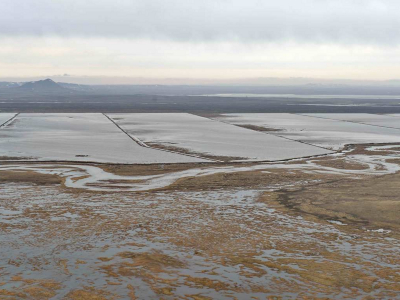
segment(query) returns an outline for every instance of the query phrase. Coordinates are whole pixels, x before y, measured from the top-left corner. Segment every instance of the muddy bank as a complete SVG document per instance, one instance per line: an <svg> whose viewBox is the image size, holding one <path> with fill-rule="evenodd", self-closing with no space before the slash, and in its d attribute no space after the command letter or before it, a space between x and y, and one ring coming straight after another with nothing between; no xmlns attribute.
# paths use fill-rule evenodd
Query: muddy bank
<svg viewBox="0 0 400 300"><path fill-rule="evenodd" d="M338 180L314 185L291 191L284 190L278 192L277 201L287 207L298 211L315 215L324 219L331 219L338 220L346 224L353 223L363 226L369 226L380 227L397 231L400 227L399 211L400 213L400 173L375 178L365 178L361 180Z"/></svg>

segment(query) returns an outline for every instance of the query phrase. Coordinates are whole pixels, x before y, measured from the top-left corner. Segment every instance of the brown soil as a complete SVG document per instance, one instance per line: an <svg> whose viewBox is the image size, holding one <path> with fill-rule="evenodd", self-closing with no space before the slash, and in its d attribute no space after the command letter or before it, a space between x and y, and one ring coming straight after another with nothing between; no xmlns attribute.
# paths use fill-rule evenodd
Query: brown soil
<svg viewBox="0 0 400 300"><path fill-rule="evenodd" d="M33 158L29 157L18 157L4 156L0 156L0 161L19 161L30 160Z"/></svg>
<svg viewBox="0 0 400 300"><path fill-rule="evenodd" d="M384 146L391 145L395 146L400 144L398 143L392 143L390 144L371 144L353 145L349 145L345 147L345 150L350 149L351 149L351 154L354 155L387 155L388 153L387 151L383 150L378 150L374 151L368 150L366 149L372 146ZM387 150L391 150L396 148L392 148L391 149L387 149Z"/></svg>
<svg viewBox="0 0 400 300"><path fill-rule="evenodd" d="M62 178L55 175L45 174L41 174L36 172L30 171L17 171L19 172L11 171L1 171L0 182L13 182L17 183L20 182L31 183L41 185L45 185L60 184L63 182Z"/></svg>
<svg viewBox="0 0 400 300"><path fill-rule="evenodd" d="M73 291L68 294L65 298L65 299L72 300L109 300L116 299L116 297L111 297L110 294L104 291L94 289L90 288L85 288L87 289L75 290Z"/></svg>
<svg viewBox="0 0 400 300"><path fill-rule="evenodd" d="M317 162L317 164L322 166L329 167L337 169L354 170L364 170L369 168L368 164L364 164L356 162L350 160L346 160L342 158L334 159L326 157L318 159L312 161Z"/></svg>
<svg viewBox="0 0 400 300"><path fill-rule="evenodd" d="M204 166L211 167L218 164L206 163L200 163L196 164L165 164L143 165L114 165L110 164L106 165L101 165L101 168L106 171L117 175L124 176L150 175L154 175L163 174L182 171L195 168L204 167Z"/></svg>
<svg viewBox="0 0 400 300"><path fill-rule="evenodd" d="M26 172L1 171L1 182L32 182L37 184L1 202L1 207L10 213L5 219L16 223L0 223L0 230L13 242L1 247L14 247L15 253L24 248L33 249L44 248L40 257L26 259L22 254L3 261L8 270L24 271L33 276L51 268L69 278L79 278L81 283L67 291L65 299L88 300L119 299L114 293L124 291L123 299L140 299L141 288L149 290L161 299L210 299L208 291L233 298L248 293L261 293L264 299L280 299L282 293L294 293L301 299L317 299L323 295L334 295L338 298L367 299L369 294L378 299L397 299L400 294L399 256L396 249L390 250L391 245L399 241L400 186L400 173L376 177L364 175L357 180L350 176L305 173L298 170L278 169L183 178L161 191L146 193L92 193L87 191L67 189L62 184L62 180L55 176ZM22 283L14 288L3 288L0 281L0 299L50 299L58 296L65 282L29 280L16 276L12 278L0 268L1 281ZM105 170L122 175L138 175L167 173L202 166L198 164L183 165L177 164L160 166L101 165ZM343 169L361 170L366 166L344 160L344 158L330 157L315 159L320 165ZM238 205L233 201L220 206L236 191L245 192L253 189L260 189L260 197ZM366 246L371 256L363 257L359 251L347 252L340 248L329 248L332 243L354 246ZM226 268L234 276L243 276L239 285L218 273ZM365 230L382 228L393 232L383 235ZM72 255L76 252L92 251L98 257ZM28 228L32 233L20 239L13 238ZM346 226L327 224L327 220L342 221ZM82 267L90 268L90 273L85 275L76 270ZM94 284L93 277L105 276L101 284ZM192 290L183 296L178 294L182 287ZM373 155L360 146L354 151ZM132 286L140 278L140 288ZM64 217L68 213L78 216L74 218ZM223 195L212 200L219 191ZM13 254L3 252L3 258ZM312 230L330 227L324 231ZM269 216L268 210L275 210ZM270 251L270 255L261 257Z"/></svg>
<svg viewBox="0 0 400 300"><path fill-rule="evenodd" d="M279 132L283 130L275 128L270 128L259 126L248 124L242 124L244 125L238 124L233 124L236 126L241 127L252 130L256 131L265 132Z"/></svg>
<svg viewBox="0 0 400 300"><path fill-rule="evenodd" d="M332 219L339 220L345 223L353 223L368 226L390 228L400 228L400 221L399 217L400 209L400 174L396 174L379 177L364 178L363 180L352 180L346 179L309 186L293 191L279 191L278 201L288 208L315 215L324 219Z"/></svg>
<svg viewBox="0 0 400 300"><path fill-rule="evenodd" d="M146 143L153 148L163 150L167 150L169 151L187 155L193 155L202 158L220 162L228 162L240 160L246 160L246 158L240 157L220 156L212 155L204 153L199 152L191 151L187 149L170 145L161 144L155 143Z"/></svg>
<svg viewBox="0 0 400 300"><path fill-rule="evenodd" d="M303 181L322 180L328 180L334 176L321 174L306 174L300 171L287 172L286 170L268 170L267 172L261 171L253 171L234 173L219 173L211 175L196 177L188 177L177 180L176 182L165 188L165 190L186 190L197 191L202 190L227 189L236 188L234 189L257 188L261 188L267 185L283 185L295 182L299 183Z"/></svg>

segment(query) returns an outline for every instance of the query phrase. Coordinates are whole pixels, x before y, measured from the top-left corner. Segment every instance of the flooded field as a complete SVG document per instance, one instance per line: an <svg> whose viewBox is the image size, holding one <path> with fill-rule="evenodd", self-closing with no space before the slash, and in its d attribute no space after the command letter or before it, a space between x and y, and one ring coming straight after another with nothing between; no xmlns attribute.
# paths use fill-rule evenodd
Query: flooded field
<svg viewBox="0 0 400 300"><path fill-rule="evenodd" d="M0 168L0 299L317 299L394 299L400 297L400 275L399 196L400 144L353 146L338 154L278 163L212 164L201 166L196 164L158 165L147 166L133 165L4 162Z"/></svg>
<svg viewBox="0 0 400 300"><path fill-rule="evenodd" d="M268 135L255 131L191 114L185 113L144 113L142 114L111 114L110 117L125 130L130 134L138 137L149 145L164 149L170 149L186 153L193 153L219 161L272 161L325 154L331 152L314 146L300 143L272 135Z"/></svg>
<svg viewBox="0 0 400 300"><path fill-rule="evenodd" d="M230 97L257 98L285 98L306 99L387 99L400 100L400 96L396 95L313 95L291 94L263 94L257 93L259 94L249 93L229 93L227 94L208 94L198 95L196 96L210 97L214 96L215 97L227 97L232 98Z"/></svg>
<svg viewBox="0 0 400 300"><path fill-rule="evenodd" d="M270 114L221 114L202 116L185 113L102 114L98 113L45 113L41 114L29 113L18 114L0 113L0 161L89 162L98 163L139 164L214 163L239 162L265 162L280 161L331 154L349 144L372 143L393 143L400 142L400 126L396 116L367 114L293 114L286 113Z"/></svg>
<svg viewBox="0 0 400 300"><path fill-rule="evenodd" d="M330 119L350 122L376 126L383 127L400 129L400 121L393 115L386 115L355 113L340 114L326 113L319 114L317 113L313 113L311 114L302 114L309 116L319 118Z"/></svg>
<svg viewBox="0 0 400 300"><path fill-rule="evenodd" d="M0 113L0 126L2 127L6 125L13 117L15 117L16 114L14 113Z"/></svg>
<svg viewBox="0 0 400 300"><path fill-rule="evenodd" d="M176 163L207 162L202 159L143 147L134 141L117 127L105 116L99 113L86 114L49 113L45 114L19 114L1 127L0 136L0 160L60 161L80 161L143 164L158 163ZM10 114L0 114L0 118L7 119Z"/></svg>
<svg viewBox="0 0 400 300"><path fill-rule="evenodd" d="M285 138L326 148L336 150L342 149L347 144L374 143L394 143L399 141L400 137L399 123L395 117L367 114L296 114L282 113L278 114L272 113L245 114L224 114L213 116L214 119L231 124L264 132Z"/></svg>

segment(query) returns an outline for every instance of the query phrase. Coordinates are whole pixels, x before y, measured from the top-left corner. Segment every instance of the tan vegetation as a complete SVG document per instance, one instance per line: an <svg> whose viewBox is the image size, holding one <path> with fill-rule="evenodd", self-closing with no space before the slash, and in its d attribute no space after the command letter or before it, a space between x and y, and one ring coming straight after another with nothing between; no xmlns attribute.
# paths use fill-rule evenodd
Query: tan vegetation
<svg viewBox="0 0 400 300"><path fill-rule="evenodd" d="M64 294L66 299L144 299L148 298L173 299L191 299L240 298L244 295L264 299L284 299L293 294L299 299L359 298L394 299L400 296L399 214L400 208L399 187L400 173L382 176L325 174L289 168L241 172L182 178L168 187L150 193L106 192L97 193L64 187L62 178L51 175L42 175L32 172L1 171L0 183L7 193L0 201L1 233L12 242L2 244L1 258L4 263L0 268L0 299L50 299ZM162 174L199 167L194 164L155 166L102 165L106 171L123 175ZM382 155L381 151L369 152L360 146L342 157L326 157L313 159L318 165L343 170L366 170L366 165L351 160L349 156L359 152L365 155ZM38 274L46 274L44 279L31 279ZM298 160L287 164L301 164L307 161ZM395 164L400 162L394 157L389 160ZM9 282L19 283L10 288Z"/></svg>

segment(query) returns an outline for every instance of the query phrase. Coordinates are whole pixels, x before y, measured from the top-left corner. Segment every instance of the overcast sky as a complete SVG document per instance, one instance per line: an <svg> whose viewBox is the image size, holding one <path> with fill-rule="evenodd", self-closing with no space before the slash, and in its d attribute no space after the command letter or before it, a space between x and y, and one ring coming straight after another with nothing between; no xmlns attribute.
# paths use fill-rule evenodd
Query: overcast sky
<svg viewBox="0 0 400 300"><path fill-rule="evenodd" d="M17 77L44 76L67 73L78 76L115 76L161 78L234 78L271 77L296 77L374 79L382 80L400 78L400 0L163 0L0 0L0 77Z"/></svg>

